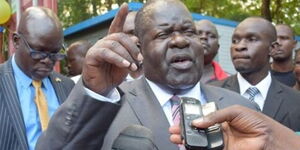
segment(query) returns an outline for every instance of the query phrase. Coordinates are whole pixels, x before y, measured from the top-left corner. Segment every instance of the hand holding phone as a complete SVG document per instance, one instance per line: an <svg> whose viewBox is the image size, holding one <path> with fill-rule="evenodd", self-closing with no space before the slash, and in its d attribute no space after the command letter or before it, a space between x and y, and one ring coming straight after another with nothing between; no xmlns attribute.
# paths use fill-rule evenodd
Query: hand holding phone
<svg viewBox="0 0 300 150"><path fill-rule="evenodd" d="M201 105L200 101L193 98L183 97L182 96L181 101L181 135L184 140L185 144L185 147L190 150L194 150L192 149L199 150L207 150L205 149L214 150L219 150L223 149L223 135L221 130L221 126L218 124L212 126L206 129L200 129L193 127L192 128L191 122L195 119L203 117L215 111L217 111L217 107L215 103L213 102L208 103L203 105Z"/></svg>

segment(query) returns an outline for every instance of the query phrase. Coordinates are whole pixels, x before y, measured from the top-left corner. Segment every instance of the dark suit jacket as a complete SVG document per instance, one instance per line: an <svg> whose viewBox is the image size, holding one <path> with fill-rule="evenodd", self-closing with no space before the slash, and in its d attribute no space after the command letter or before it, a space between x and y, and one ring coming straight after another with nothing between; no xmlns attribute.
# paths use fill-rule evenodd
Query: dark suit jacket
<svg viewBox="0 0 300 150"><path fill-rule="evenodd" d="M0 91L1 95L0 100L0 150L28 150L28 145L27 141L26 132L23 116L19 100L14 76L11 61L11 59L4 63L0 65ZM49 77L52 84L54 88L59 101L61 103L66 99L69 93L74 86L74 82L68 78L61 75L57 73L53 72ZM56 81L59 77L60 81Z"/></svg>
<svg viewBox="0 0 300 150"><path fill-rule="evenodd" d="M262 112L277 121L295 131L300 131L300 93L297 91L291 88L284 85L272 77L272 81L268 92ZM240 93L240 90L237 78L237 75L234 75L222 81L217 81L211 84L216 86L225 88L235 92Z"/></svg>
<svg viewBox="0 0 300 150"><path fill-rule="evenodd" d="M132 124L142 125L152 130L154 137L154 142L159 150L174 150L178 149L178 146L170 142L168 128L170 126L164 113L157 99L144 78L138 80L123 83L120 87L120 91L122 94L120 109L110 127L107 124L115 114L105 113L106 111L103 103L107 105L106 103L97 101L96 100L92 101L87 97L83 98L86 100L79 100L81 97L77 95L80 94L80 85L76 85L72 93L77 94L76 100L68 99L66 103L63 104L64 108L60 108L59 111L62 112L67 111L68 107L75 105L80 107L77 108L78 115L71 115L72 120L77 120L67 125L65 122L67 115L62 113L57 114L52 119L50 125L55 123L56 127L49 127L46 133L46 135L39 139L38 146L39 150L46 147L54 145L59 146L54 148L52 146L51 150L66 149L75 150L86 149L99 149L107 129L109 127L108 133L106 135L103 143L102 150L110 150L113 142L122 130ZM239 104L256 110L260 109L236 93L216 87L201 84L201 89L206 98L209 102L213 101L216 102L219 108L224 108L235 104ZM92 120L90 121L86 121L85 124L79 124L79 122L83 122L83 120ZM64 130L60 128L72 128L72 130ZM88 136L86 132L91 132L94 134ZM68 141L63 144L58 141ZM85 110L84 115L79 113L83 112L83 108ZM59 133L59 139L55 138ZM104 109L102 114L100 109ZM98 133L99 137L94 136ZM75 140L77 139L82 139L82 141ZM103 129L101 133L99 129ZM86 107L92 107L89 109ZM71 137L69 138L63 138L65 137Z"/></svg>

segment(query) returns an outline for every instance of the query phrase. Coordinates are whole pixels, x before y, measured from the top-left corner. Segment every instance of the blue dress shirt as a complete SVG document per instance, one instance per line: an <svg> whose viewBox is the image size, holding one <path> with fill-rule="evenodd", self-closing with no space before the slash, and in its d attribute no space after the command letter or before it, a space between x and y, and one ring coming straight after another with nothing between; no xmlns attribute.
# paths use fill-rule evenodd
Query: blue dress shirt
<svg viewBox="0 0 300 150"><path fill-rule="evenodd" d="M34 148L36 144L38 138L42 132L40 121L37 108L35 104L34 98L35 96L35 90L32 84L32 79L25 74L17 65L14 56L12 58L12 66L16 83L17 91L20 103L24 121L25 123L27 139L29 146L29 150L34 150ZM51 83L49 78L46 78L42 80L42 89L46 97L48 106L48 111L50 118L59 106L59 102L54 89Z"/></svg>

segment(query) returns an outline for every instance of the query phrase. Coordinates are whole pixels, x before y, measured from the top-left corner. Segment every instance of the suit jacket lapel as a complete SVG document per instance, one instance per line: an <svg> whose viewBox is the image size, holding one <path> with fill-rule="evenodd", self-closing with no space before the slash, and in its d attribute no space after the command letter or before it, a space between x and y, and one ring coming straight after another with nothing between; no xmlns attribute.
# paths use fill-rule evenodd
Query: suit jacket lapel
<svg viewBox="0 0 300 150"><path fill-rule="evenodd" d="M240 91L239 84L237 79L237 75L234 75L230 76L227 80L226 82L225 80L224 87L224 88L228 89L232 91L234 91L238 93L240 93Z"/></svg>
<svg viewBox="0 0 300 150"><path fill-rule="evenodd" d="M283 101L283 97L281 95L282 89L279 84L275 79L272 79L272 82L268 91L268 92L265 103L263 109L263 113L271 117L271 118L275 118L276 114L280 108L281 104ZM275 119L278 120L280 120L280 118Z"/></svg>
<svg viewBox="0 0 300 150"><path fill-rule="evenodd" d="M25 150L29 149L28 148L28 145L26 136L26 132L22 111L21 109L17 91L16 83L13 73L13 71L11 63L11 59L5 63L4 66L4 72L2 76L1 78L0 76L0 81L2 88L4 100L5 101L7 105L7 109L11 117L11 121L13 125L15 132L20 144L20 147Z"/></svg>
<svg viewBox="0 0 300 150"><path fill-rule="evenodd" d="M137 117L140 121L142 125L148 128L152 131L154 135L159 135L154 140L159 150L160 149L172 149L174 150L179 148L174 144L171 144L170 140L169 139L170 133L169 135L168 129L170 126L168 121L160 104L149 86L144 78L137 80L136 83L130 92L131 96L128 100L129 104L131 106Z"/></svg>
<svg viewBox="0 0 300 150"><path fill-rule="evenodd" d="M49 77L55 91L59 102L61 105L67 97L69 95L65 95L67 94L65 93L61 82L62 82L60 78L56 75L54 74L56 73L52 72Z"/></svg>
<svg viewBox="0 0 300 150"><path fill-rule="evenodd" d="M219 108L222 108L226 106L223 106L222 102L223 96L219 94L215 91L210 88L206 85L202 83L200 84L201 88L201 92L204 96L205 100L209 103L210 102L215 102Z"/></svg>

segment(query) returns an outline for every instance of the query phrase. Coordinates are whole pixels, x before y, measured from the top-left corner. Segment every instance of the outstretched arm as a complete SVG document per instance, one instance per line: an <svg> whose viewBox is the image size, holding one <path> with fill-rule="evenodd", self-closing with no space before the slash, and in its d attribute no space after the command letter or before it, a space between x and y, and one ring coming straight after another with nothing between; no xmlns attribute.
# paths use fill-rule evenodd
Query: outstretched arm
<svg viewBox="0 0 300 150"><path fill-rule="evenodd" d="M263 114L259 112L254 111L244 107L235 105L218 111L207 116L202 119L193 120L192 125L199 128L206 128L217 123L222 123L222 129L223 127L225 149L230 150L281 150L283 149L296 150L300 149L300 137L298 136L291 130L277 122ZM170 138L173 143L180 144L183 142L180 136L180 126L174 126L170 128L170 133L172 134Z"/></svg>
<svg viewBox="0 0 300 150"><path fill-rule="evenodd" d="M113 21L110 27L108 35L99 41L93 46L89 50L86 56L83 68L82 78L74 88L66 101L59 108L50 121L48 128L39 139L35 150L77 150L100 149L106 133L109 127L121 106L117 104L97 100L88 95L85 88L97 93L105 97L110 97L109 93L121 83L127 75L129 70L133 71L137 70L137 63L143 59L136 44L137 38L128 36L122 32L123 25L128 12L128 8L127 4L123 4Z"/></svg>

